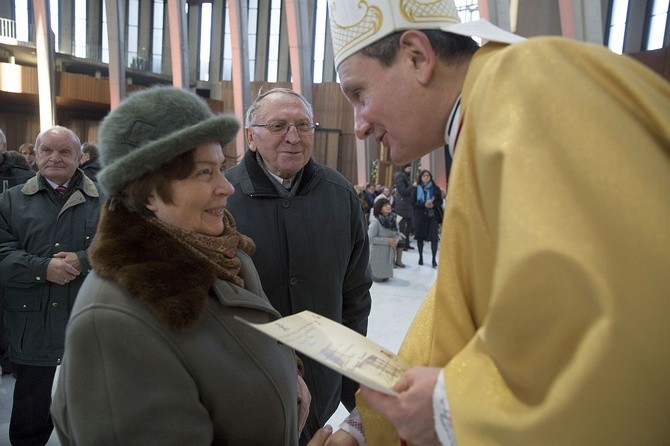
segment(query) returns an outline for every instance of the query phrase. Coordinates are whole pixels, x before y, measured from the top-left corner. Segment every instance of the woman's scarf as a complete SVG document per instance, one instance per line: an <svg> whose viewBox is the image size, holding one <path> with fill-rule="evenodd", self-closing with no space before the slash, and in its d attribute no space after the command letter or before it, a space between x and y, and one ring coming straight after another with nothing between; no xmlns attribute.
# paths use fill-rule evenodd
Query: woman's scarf
<svg viewBox="0 0 670 446"><path fill-rule="evenodd" d="M218 236L203 235L176 227L156 218L150 217L143 217L148 223L167 233L186 250L196 257L210 263L217 277L223 280L231 282L243 288L244 282L238 275L241 268L241 263L236 254L237 249L241 249L251 256L255 250L255 244L250 238L238 232L233 218L228 210L224 209L223 221L224 225L224 232Z"/></svg>
<svg viewBox="0 0 670 446"><path fill-rule="evenodd" d="M396 214L392 212L392 213L387 216L382 213L378 214L376 217L380 223L382 227L393 230L393 231L397 231L397 227Z"/></svg>
<svg viewBox="0 0 670 446"><path fill-rule="evenodd" d="M429 199L433 198L433 193L432 189L433 185L432 181L425 185L422 182L417 188L417 202L424 203Z"/></svg>
<svg viewBox="0 0 670 446"><path fill-rule="evenodd" d="M244 283L240 276L241 262L236 256L236 250L240 249L251 254L256 249L252 240L237 231L232 217L226 210L223 217L224 229L220 236L212 237L194 234L166 224L153 217L143 217L118 204L112 211L108 203L102 206L100 219L94 240L88 252L91 265L100 277L110 280L153 309L155 317L171 329L180 330L195 324L204 313L212 285L219 278L240 286Z"/></svg>

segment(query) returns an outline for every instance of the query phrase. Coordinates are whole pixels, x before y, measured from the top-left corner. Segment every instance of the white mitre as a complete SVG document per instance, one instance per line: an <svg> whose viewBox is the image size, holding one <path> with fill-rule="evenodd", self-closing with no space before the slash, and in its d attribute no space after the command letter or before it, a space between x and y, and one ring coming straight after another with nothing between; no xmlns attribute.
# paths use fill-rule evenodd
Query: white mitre
<svg viewBox="0 0 670 446"><path fill-rule="evenodd" d="M458 13L453 0L329 0L329 15L336 68L343 60L380 39L397 31L409 29L439 29L461 35L479 37L486 40L508 43L512 43L524 40L524 38L499 28L484 20L461 23Z"/></svg>

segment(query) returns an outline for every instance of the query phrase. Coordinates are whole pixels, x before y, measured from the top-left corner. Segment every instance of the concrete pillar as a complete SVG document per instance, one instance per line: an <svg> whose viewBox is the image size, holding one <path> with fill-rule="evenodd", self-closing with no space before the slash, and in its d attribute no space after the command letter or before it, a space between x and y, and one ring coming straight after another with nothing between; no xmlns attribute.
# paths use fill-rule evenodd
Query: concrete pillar
<svg viewBox="0 0 670 446"><path fill-rule="evenodd" d="M102 3L98 0L87 0L86 23L86 58L100 62L102 58Z"/></svg>
<svg viewBox="0 0 670 446"><path fill-rule="evenodd" d="M278 63L277 76L277 82L290 82L290 63L289 56L288 33L286 8L284 6L281 11L279 41Z"/></svg>
<svg viewBox="0 0 670 446"><path fill-rule="evenodd" d="M648 7L649 0L631 0L628 5L626 28L624 36L623 49L624 54L639 52L644 50L643 45L644 41L643 36L645 21L646 11Z"/></svg>
<svg viewBox="0 0 670 446"><path fill-rule="evenodd" d="M231 31L232 71L233 101L234 99L234 114L243 126L244 120L244 114L250 103L250 88L248 64L248 38L246 32L247 14L246 1L242 0L233 0L228 2L230 15L229 20ZM241 159L245 152L245 148L244 131L239 131L236 137L236 150L237 156Z"/></svg>
<svg viewBox="0 0 670 446"><path fill-rule="evenodd" d="M167 4L168 8L169 36L173 86L183 88L189 88L188 67L188 60L186 36L185 0L168 0Z"/></svg>
<svg viewBox="0 0 670 446"><path fill-rule="evenodd" d="M256 48L249 48L250 53L255 52L256 62L252 80L263 81L267 79L267 73L268 65L266 62L268 58L269 29L271 5L270 1L261 1L258 5L258 20L257 29Z"/></svg>
<svg viewBox="0 0 670 446"><path fill-rule="evenodd" d="M145 69L149 70L150 63L152 58L151 53L152 19L151 21L152 13L152 2L147 0L142 0L140 4L138 32L138 58L142 58L146 62Z"/></svg>
<svg viewBox="0 0 670 446"><path fill-rule="evenodd" d="M124 11L125 1L118 1L108 0L105 2L106 8L108 37L109 49L109 73L110 95L110 109L112 110L116 108L124 97L126 93L125 86L126 82L125 67L125 59L124 55L125 51L125 20Z"/></svg>
<svg viewBox="0 0 670 446"><path fill-rule="evenodd" d="M74 20L74 0L58 0L59 8L58 19L59 23L58 25L59 45L58 52L66 54L74 54L74 31L75 27Z"/></svg>
<svg viewBox="0 0 670 446"><path fill-rule="evenodd" d="M225 6L223 0L213 0L212 5L212 31L210 53L210 59L209 78L210 82L215 83L221 82L222 76L222 72L223 42Z"/></svg>
<svg viewBox="0 0 670 446"><path fill-rule="evenodd" d="M190 80L197 82L199 78L198 72L199 68L199 45L201 21L201 9L200 5L193 4L189 4L188 11L188 55L189 77Z"/></svg>
<svg viewBox="0 0 670 446"><path fill-rule="evenodd" d="M293 89L301 94L312 104L312 50L313 18L307 0L285 0L286 10L289 51Z"/></svg>
<svg viewBox="0 0 670 446"><path fill-rule="evenodd" d="M573 38L582 41L599 44L603 45L603 27L601 3L590 0L558 0L559 6L561 27L563 36Z"/></svg>
<svg viewBox="0 0 670 446"><path fill-rule="evenodd" d="M53 127L55 123L55 59L54 36L51 30L49 4L48 0L33 0L34 9L35 37L37 64L39 101L40 131Z"/></svg>

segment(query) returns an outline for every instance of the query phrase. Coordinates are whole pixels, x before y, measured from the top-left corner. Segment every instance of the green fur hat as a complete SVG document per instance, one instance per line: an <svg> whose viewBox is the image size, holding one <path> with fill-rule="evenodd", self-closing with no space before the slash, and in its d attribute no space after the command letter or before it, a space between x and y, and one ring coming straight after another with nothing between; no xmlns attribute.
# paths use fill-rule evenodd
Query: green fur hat
<svg viewBox="0 0 670 446"><path fill-rule="evenodd" d="M130 182L160 167L182 153L188 152L203 143L217 141L223 146L234 138L239 128L239 122L231 115L214 115L204 101L196 95L186 90L173 87L159 86L138 92L129 96L103 120L99 130L99 143L103 168L98 176L99 182L111 197L116 195Z"/></svg>

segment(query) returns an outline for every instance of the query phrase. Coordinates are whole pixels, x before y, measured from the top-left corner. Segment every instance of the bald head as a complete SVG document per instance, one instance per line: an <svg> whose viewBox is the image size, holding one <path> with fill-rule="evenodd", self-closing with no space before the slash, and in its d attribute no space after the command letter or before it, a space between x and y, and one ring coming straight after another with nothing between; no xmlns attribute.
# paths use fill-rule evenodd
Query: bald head
<svg viewBox="0 0 670 446"><path fill-rule="evenodd" d="M61 126L56 126L42 132L37 136L34 147L37 165L40 173L48 179L60 185L64 184L73 176L77 169L81 155L81 146L79 138L69 129Z"/></svg>

